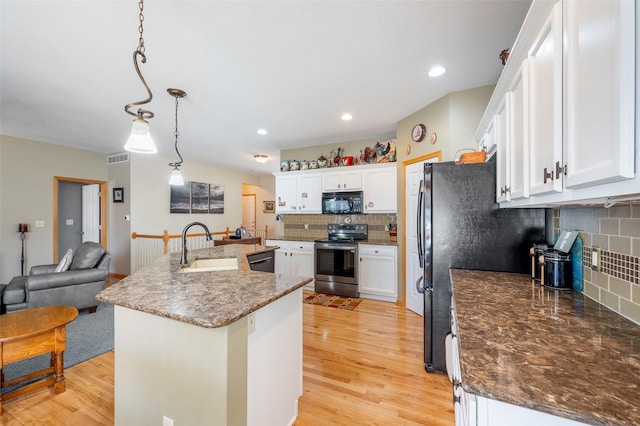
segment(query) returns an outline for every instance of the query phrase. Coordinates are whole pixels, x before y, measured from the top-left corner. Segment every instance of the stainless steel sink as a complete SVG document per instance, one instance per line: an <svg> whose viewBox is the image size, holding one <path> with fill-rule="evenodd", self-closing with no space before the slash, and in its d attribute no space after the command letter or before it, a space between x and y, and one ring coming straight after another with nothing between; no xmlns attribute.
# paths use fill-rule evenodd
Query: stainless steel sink
<svg viewBox="0 0 640 426"><path fill-rule="evenodd" d="M238 262L237 258L209 258L207 259L197 259L192 262L189 266L181 268L179 271L180 273L201 272L213 271L236 270L238 269Z"/></svg>

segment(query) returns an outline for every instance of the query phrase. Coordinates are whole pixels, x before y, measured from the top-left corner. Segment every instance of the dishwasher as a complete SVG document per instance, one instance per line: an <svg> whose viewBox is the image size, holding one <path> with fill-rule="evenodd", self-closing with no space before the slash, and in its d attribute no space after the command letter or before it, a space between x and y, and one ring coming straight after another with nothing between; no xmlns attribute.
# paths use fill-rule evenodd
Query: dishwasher
<svg viewBox="0 0 640 426"><path fill-rule="evenodd" d="M251 271L258 271L274 273L274 251L272 250L270 251L252 254L247 254L247 258Z"/></svg>

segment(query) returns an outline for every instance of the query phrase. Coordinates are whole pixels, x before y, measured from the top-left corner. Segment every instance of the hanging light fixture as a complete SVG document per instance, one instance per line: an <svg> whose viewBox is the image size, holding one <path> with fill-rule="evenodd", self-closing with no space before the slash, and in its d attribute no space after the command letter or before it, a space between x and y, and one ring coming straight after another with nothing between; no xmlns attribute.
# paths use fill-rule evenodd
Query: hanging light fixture
<svg viewBox="0 0 640 426"><path fill-rule="evenodd" d="M261 164L266 162L268 157L266 156L268 155L257 154L255 156L254 154L254 159L259 163Z"/></svg>
<svg viewBox="0 0 640 426"><path fill-rule="evenodd" d="M154 113L150 111L140 108L135 112L131 112L131 108L149 103L152 99L153 95L141 73L137 60L139 56L142 63L146 63L145 49L143 35L143 23L144 19L143 10L144 9L143 0L139 0L139 24L138 28L139 34L139 44L133 55L134 66L138 75L148 93L148 98L144 100L128 104L124 107L126 112L136 117L133 121L131 133L125 145L125 150L140 153L156 153L157 149L150 134L149 125L147 119L154 118Z"/></svg>
<svg viewBox="0 0 640 426"><path fill-rule="evenodd" d="M179 89L168 88L167 91L169 94L175 98L175 130L174 134L175 138L175 149L180 161L176 162L169 163L169 166L173 168L172 174L169 182L171 186L172 185L184 185L184 180L181 173L180 168L181 164L183 163L183 159L179 152L178 147L178 138L179 134L178 129L178 99L186 96L186 92Z"/></svg>

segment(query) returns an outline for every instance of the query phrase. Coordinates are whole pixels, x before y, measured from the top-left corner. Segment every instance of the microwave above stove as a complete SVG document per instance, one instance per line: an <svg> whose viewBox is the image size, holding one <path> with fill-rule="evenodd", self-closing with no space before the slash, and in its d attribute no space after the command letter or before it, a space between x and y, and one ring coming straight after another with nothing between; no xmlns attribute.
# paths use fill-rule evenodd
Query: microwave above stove
<svg viewBox="0 0 640 426"><path fill-rule="evenodd" d="M363 214L363 191L354 191L352 192L328 192L322 193L322 214Z"/></svg>

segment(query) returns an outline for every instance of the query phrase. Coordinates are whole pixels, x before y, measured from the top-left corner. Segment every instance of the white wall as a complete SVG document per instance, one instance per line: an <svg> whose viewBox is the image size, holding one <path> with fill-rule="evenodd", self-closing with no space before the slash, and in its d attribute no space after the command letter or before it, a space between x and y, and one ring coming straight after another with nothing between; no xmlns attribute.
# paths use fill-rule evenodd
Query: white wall
<svg viewBox="0 0 640 426"><path fill-rule="evenodd" d="M181 234L184 227L190 222L199 221L208 226L211 232L223 231L227 226L233 230L240 225L242 214L242 183L257 185L261 182L259 176L236 172L232 170L216 168L199 163L188 161L183 164L182 170L185 180L221 185L225 186L224 214L173 214L169 213L170 193L169 180L171 169L167 164L173 160L155 155L148 155L132 153L130 157L131 161L130 176L130 197L131 231L144 234L154 234L161 235L165 229L171 234ZM193 232L201 232L198 228L194 228Z"/></svg>

